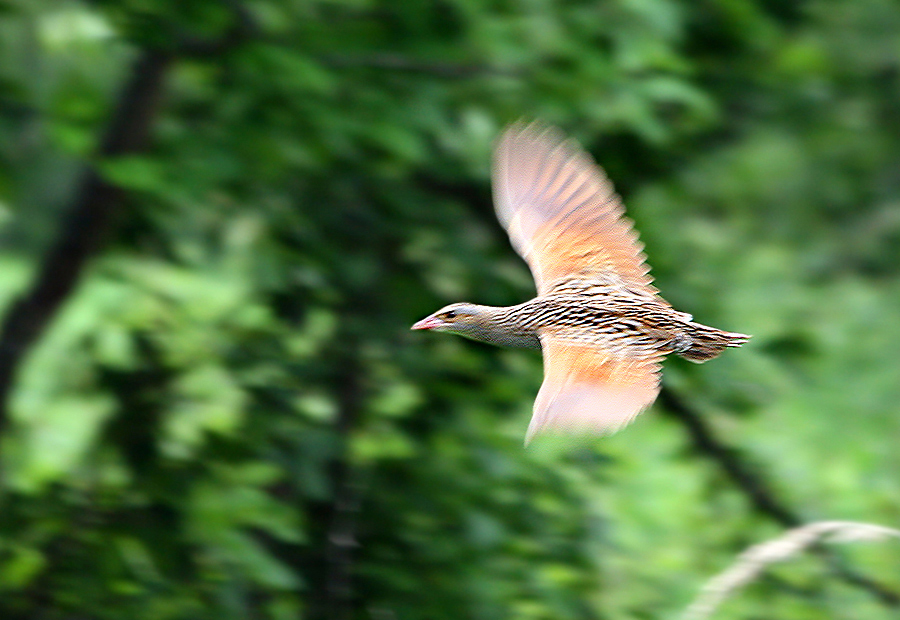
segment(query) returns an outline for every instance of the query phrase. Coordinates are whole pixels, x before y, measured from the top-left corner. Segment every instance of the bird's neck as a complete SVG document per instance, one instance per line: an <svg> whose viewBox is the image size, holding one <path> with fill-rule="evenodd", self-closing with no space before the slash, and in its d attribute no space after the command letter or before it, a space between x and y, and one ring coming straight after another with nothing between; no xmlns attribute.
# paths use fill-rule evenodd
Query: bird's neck
<svg viewBox="0 0 900 620"><path fill-rule="evenodd" d="M504 347L540 349L540 341L536 332L521 325L517 311L521 306L502 307L479 306L479 320L468 326L460 335L483 342Z"/></svg>

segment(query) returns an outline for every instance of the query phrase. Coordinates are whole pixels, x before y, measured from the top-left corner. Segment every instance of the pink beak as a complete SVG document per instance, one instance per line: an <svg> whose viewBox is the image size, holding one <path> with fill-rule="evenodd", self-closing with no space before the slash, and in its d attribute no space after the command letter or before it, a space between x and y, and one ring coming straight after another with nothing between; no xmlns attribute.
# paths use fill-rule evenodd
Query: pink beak
<svg viewBox="0 0 900 620"><path fill-rule="evenodd" d="M418 330L431 329L436 327L442 324L441 320L433 316L429 316L415 323L411 328L413 330Z"/></svg>

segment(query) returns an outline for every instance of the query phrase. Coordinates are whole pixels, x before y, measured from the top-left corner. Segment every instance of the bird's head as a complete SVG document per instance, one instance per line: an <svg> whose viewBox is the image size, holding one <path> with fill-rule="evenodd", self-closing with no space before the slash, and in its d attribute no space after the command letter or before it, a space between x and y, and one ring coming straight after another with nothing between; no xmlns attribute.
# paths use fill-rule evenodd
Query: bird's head
<svg viewBox="0 0 900 620"><path fill-rule="evenodd" d="M410 328L414 330L428 330L453 333L470 337L482 329L487 315L487 308L469 303L455 303L445 307L417 322Z"/></svg>

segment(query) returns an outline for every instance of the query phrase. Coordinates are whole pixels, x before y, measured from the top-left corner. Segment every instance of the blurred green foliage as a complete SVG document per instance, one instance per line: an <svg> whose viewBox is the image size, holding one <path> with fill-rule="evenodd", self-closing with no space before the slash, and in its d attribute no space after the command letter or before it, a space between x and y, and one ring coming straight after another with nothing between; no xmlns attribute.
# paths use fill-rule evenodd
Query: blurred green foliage
<svg viewBox="0 0 900 620"><path fill-rule="evenodd" d="M739 550L778 531L657 406L620 435L576 445L520 445L542 373L539 356L406 331L412 322L450 300L509 305L533 294L530 276L493 217L489 186L490 143L506 123L524 116L559 124L594 152L624 195L666 298L706 323L755 335L749 346L702 367L668 361L665 382L706 419L723 442L740 447L787 504L801 516L900 524L900 362L900 8L892 0L655 0L374 2L363 0L245 0L248 37L204 55L183 55L174 63L147 152L103 161L93 154L137 54L226 37L237 18L232 3L158 0L3 0L0 11L0 310L27 289L88 164L126 192L108 242L22 368L8 406L13 423L0 442L0 614L4 618L172 620L206 618L536 619L673 617ZM819 558L788 564L726 606L718 618L896 618L866 590L836 580ZM849 551L851 565L900 593L900 549L870 544Z"/></svg>

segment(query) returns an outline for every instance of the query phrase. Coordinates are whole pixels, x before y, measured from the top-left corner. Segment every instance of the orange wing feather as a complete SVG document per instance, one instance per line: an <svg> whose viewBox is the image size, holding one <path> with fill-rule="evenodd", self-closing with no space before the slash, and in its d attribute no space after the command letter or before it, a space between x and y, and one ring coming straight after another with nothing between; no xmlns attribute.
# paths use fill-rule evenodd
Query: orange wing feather
<svg viewBox="0 0 900 620"><path fill-rule="evenodd" d="M531 267L539 295L550 291L559 280L573 275L598 276L607 281L613 277L633 288L642 288L649 294L656 293L637 234L624 214L624 208L610 181L588 154L572 141L566 141L557 130L534 124L529 125L515 124L508 129L498 142L494 159L494 191L497 216L509 233L513 245Z"/></svg>
<svg viewBox="0 0 900 620"><path fill-rule="evenodd" d="M542 336L545 378L534 405L534 412L525 439L526 446L538 432L562 432L611 434L629 423L655 400L659 392L660 358L628 359L593 345L572 344L556 336Z"/></svg>

